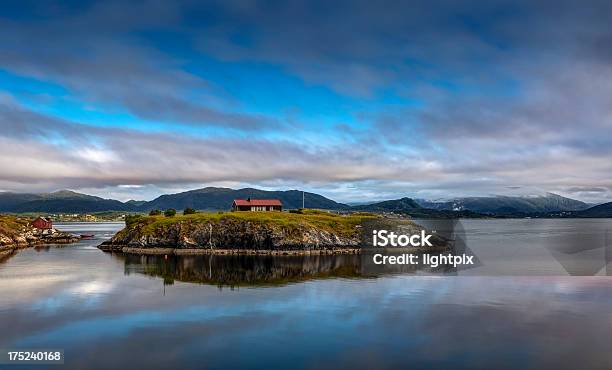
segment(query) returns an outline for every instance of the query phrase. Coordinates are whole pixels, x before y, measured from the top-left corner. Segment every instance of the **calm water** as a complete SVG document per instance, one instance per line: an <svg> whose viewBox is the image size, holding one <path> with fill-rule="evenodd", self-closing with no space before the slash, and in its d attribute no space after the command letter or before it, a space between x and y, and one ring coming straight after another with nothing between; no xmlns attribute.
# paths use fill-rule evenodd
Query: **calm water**
<svg viewBox="0 0 612 370"><path fill-rule="evenodd" d="M468 369L612 369L612 278L607 276L568 276L606 273L607 234L612 225L610 220L464 220L461 231L467 247L478 256L481 264L474 269L436 273L408 270L403 273L375 273L365 270L360 256L298 257L267 258L207 256L176 258L114 255L99 251L95 246L123 226L116 224L66 224L62 229L79 233L94 232L97 238L70 246L24 250L0 263L0 348L65 348L66 368L276 369L300 368L307 369L461 368Z"/></svg>

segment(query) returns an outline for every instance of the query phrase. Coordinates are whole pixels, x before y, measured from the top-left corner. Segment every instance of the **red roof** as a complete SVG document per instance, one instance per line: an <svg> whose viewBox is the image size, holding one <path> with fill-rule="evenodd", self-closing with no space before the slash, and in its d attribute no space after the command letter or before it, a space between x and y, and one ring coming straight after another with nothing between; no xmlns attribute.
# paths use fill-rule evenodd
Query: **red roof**
<svg viewBox="0 0 612 370"><path fill-rule="evenodd" d="M37 217L31 224L36 228L41 229L52 229L52 223L51 219L41 217Z"/></svg>
<svg viewBox="0 0 612 370"><path fill-rule="evenodd" d="M234 204L238 206L282 206L282 202L280 200L276 199L253 199L247 200L239 199L235 199Z"/></svg>

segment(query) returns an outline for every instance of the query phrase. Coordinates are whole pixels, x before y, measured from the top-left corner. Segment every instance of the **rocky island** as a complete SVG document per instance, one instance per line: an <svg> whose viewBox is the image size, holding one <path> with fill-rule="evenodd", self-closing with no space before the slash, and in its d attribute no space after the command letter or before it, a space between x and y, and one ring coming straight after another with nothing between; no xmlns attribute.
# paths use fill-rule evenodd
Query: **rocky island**
<svg viewBox="0 0 612 370"><path fill-rule="evenodd" d="M311 210L303 210L299 212L233 212L201 213L171 217L157 216L139 216L126 221L126 227L108 241L101 244L98 248L107 251L142 254L175 254L179 255L194 254L287 254L291 255L320 254L359 253L367 240L371 239L372 224L380 226L388 222L383 217L369 213L356 213L341 215L323 211ZM404 224L419 231L420 227L408 220L403 220Z"/></svg>
<svg viewBox="0 0 612 370"><path fill-rule="evenodd" d="M37 245L48 244L63 244L72 243L80 240L80 237L54 229L53 228L44 233L32 226L30 219L5 215L0 215L0 258L10 254L17 249L29 247Z"/></svg>
<svg viewBox="0 0 612 370"><path fill-rule="evenodd" d="M363 221L378 217L370 214L339 215L323 211L305 210L299 213L279 212L233 212L201 213L171 217L157 216L138 217L127 222L125 228L117 233L112 239L99 246L101 250L148 254L203 254L207 253L222 254L242 253L265 254L348 253L359 247Z"/></svg>

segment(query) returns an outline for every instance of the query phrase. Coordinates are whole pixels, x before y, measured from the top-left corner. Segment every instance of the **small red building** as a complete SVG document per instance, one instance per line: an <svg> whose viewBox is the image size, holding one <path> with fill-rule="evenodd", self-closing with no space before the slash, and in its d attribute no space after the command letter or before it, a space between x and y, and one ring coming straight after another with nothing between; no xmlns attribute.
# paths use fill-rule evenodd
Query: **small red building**
<svg viewBox="0 0 612 370"><path fill-rule="evenodd" d="M42 217L38 217L32 222L32 226L38 229L43 230L49 230L53 228L52 220L48 218Z"/></svg>
<svg viewBox="0 0 612 370"><path fill-rule="evenodd" d="M239 199L234 199L232 206L232 211L282 211L282 202L277 199L254 199L248 198L247 200Z"/></svg>

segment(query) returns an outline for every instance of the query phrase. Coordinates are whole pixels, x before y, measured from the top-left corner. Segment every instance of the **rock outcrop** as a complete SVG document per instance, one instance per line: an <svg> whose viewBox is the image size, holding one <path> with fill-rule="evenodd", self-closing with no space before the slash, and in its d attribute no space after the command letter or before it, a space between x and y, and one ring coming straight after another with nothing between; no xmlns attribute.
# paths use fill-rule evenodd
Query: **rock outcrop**
<svg viewBox="0 0 612 370"><path fill-rule="evenodd" d="M127 226L108 241L99 246L101 250L143 254L195 254L202 253L225 254L315 254L358 253L364 248L372 247L372 230L379 229L394 230L400 228L411 233L420 232L423 228L408 220L397 220L366 213L355 213L342 215L314 210L305 210L300 213L274 212L201 213L192 215L171 217L155 216L144 217L136 216L126 219Z"/></svg>
<svg viewBox="0 0 612 370"><path fill-rule="evenodd" d="M11 253L16 249L45 244L63 244L72 243L81 240L79 236L63 232L56 229L49 230L44 233L32 227L29 223L29 221L8 216L2 216L0 219L0 255L5 255Z"/></svg>
<svg viewBox="0 0 612 370"><path fill-rule="evenodd" d="M109 241L102 244L100 249L120 251L125 247L136 248L210 249L259 250L311 250L353 248L359 247L360 241L360 235L357 229L352 235L346 235L304 224L297 227L284 227L269 223L263 223L227 217L223 219L200 222L178 221L155 228L153 232L144 230L145 226L139 225L128 227L117 234Z"/></svg>

